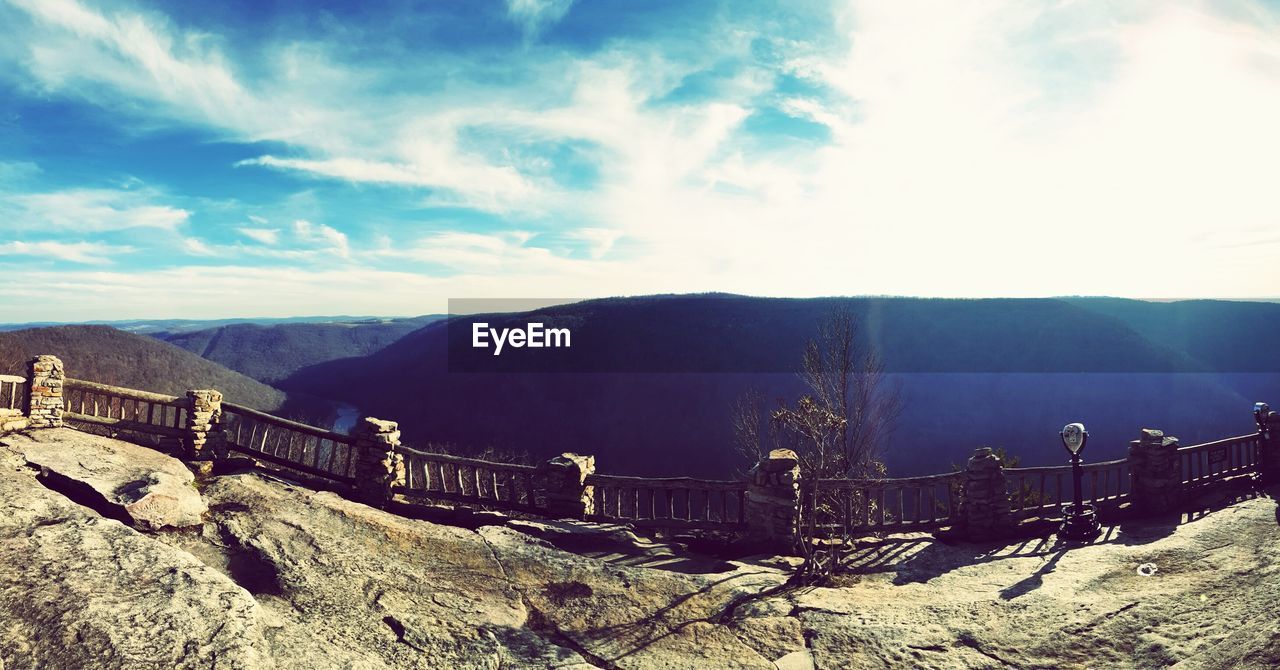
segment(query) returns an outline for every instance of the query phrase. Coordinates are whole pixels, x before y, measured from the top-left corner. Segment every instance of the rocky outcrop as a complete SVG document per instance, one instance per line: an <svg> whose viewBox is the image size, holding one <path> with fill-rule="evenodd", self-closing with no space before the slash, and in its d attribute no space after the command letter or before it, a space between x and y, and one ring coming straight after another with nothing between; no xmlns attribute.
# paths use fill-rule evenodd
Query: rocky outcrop
<svg viewBox="0 0 1280 670"><path fill-rule="evenodd" d="M147 448L66 428L58 428L0 437L0 448L18 454L29 464L40 469L42 478L87 505L142 528L186 527L203 523L202 514L208 509L194 485L194 475L181 461Z"/></svg>
<svg viewBox="0 0 1280 670"><path fill-rule="evenodd" d="M270 668L257 603L243 588L186 552L169 547L114 520L107 519L40 485L24 458L0 448L0 667L10 670L25 668Z"/></svg>
<svg viewBox="0 0 1280 670"><path fill-rule="evenodd" d="M220 477L204 491L210 505L210 522L202 536L166 538L219 567L255 594L263 611L270 653L281 667L315 668L316 658L329 659L337 668L361 659L374 667L439 668L558 667L605 668L683 667L772 668L772 662L714 620L731 600L783 582L781 571L734 565L726 574L692 575L612 564L562 551L545 541L512 529L490 526L474 531L402 518L328 493L311 491L250 473Z"/></svg>
<svg viewBox="0 0 1280 670"><path fill-rule="evenodd" d="M789 562L771 557L726 561L693 556L677 545L647 541L618 526L494 518L494 524L472 530L411 519L255 472L228 474L204 482L205 522L186 531L145 534L73 503L40 483L25 450L12 447L0 450L0 655L6 669L39 667L428 668L759 668L763 670L825 668L1179 667L1200 668L1268 668L1280 663L1280 534L1275 499L1247 492L1198 518L1172 517L1106 529L1096 544L1068 548L1045 541L946 545L924 535L900 535L858 545L847 557L855 571L822 588L786 589Z"/></svg>
<svg viewBox="0 0 1280 670"><path fill-rule="evenodd" d="M26 416L22 414L21 410L15 409L0 408L0 435L25 429L29 426L29 420Z"/></svg>

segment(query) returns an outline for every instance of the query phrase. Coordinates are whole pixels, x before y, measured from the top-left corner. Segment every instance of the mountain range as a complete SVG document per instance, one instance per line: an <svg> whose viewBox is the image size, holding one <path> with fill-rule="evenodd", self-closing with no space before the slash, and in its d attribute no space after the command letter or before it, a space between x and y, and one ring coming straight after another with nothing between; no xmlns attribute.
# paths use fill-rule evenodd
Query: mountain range
<svg viewBox="0 0 1280 670"><path fill-rule="evenodd" d="M1189 443L1252 431L1251 402L1280 396L1280 304L1224 301L1149 302L1108 298L1002 299L827 298L786 299L704 294L590 300L522 313L400 319L323 319L277 323L181 322L170 328L143 328L147 338L96 325L0 332L0 351L63 353L74 376L171 393L204 385L222 389L230 398L279 408L284 390L296 414L323 424L357 412L400 421L407 444L439 443L463 454L493 448L538 459L566 451L595 454L602 472L730 477L749 464L734 448L730 408L751 390L769 399L793 399L805 390L797 375L804 344L835 309L847 309L858 322L858 347L876 350L887 369L886 385L900 393L905 408L881 456L892 474L903 476L945 471L983 445L1003 447L1029 466L1066 460L1056 432L1067 422L1084 421L1092 434L1087 460L1119 458L1142 427L1161 428ZM471 347L472 325L512 329L534 321L572 332L572 347L507 349L500 357Z"/></svg>

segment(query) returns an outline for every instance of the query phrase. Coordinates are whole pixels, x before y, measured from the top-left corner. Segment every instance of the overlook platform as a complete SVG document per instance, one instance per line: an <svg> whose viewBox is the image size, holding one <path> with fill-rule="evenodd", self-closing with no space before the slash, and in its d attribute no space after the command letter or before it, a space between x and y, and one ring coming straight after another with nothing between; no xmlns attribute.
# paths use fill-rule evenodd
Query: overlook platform
<svg viewBox="0 0 1280 670"><path fill-rule="evenodd" d="M0 655L5 667L201 668L205 667L532 668L891 668L1108 667L1269 668L1280 664L1280 517L1273 489L1234 488L1179 513L1107 527L1096 543L1067 549L1048 537L1010 543L943 543L923 534L892 535L859 545L848 559L855 569L824 588L786 589L788 561L762 555L718 562L714 569L685 574L592 550L567 551L529 533L547 533L512 522L466 529L407 518L252 471L183 481L180 462L135 445L65 429L0 436ZM140 516L120 515L132 500L110 484L154 480L153 500ZM171 495L183 514L158 516ZM208 512L190 519L192 494ZM574 522L559 522L559 532L574 533ZM157 517L178 524L155 530Z"/></svg>

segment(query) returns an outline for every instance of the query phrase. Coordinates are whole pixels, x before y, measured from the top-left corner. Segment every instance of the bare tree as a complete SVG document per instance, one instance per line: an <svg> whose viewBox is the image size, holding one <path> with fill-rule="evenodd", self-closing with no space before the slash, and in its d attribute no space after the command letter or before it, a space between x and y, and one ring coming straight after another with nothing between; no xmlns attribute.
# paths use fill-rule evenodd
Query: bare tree
<svg viewBox="0 0 1280 670"><path fill-rule="evenodd" d="M790 447L799 457L802 482L802 514L797 529L796 546L805 560L798 572L803 580L812 582L824 579L840 568L840 552L850 547L849 526L840 523L843 514L856 514L858 518L874 509L876 502L840 489L820 490L816 483L823 479L867 479L881 477L886 473L879 453L901 410L900 390L887 382L883 364L874 350L859 341L856 319L847 308L837 309L821 323L817 335L804 347L800 376L808 391L790 404L780 399L777 407L766 414L764 398L756 391L741 398L734 409L733 421L738 451L754 463L771 448Z"/></svg>
<svg viewBox="0 0 1280 670"><path fill-rule="evenodd" d="M800 375L809 391L792 404L781 406L770 415L783 438L799 455L803 476L810 478L867 478L881 476L886 472L880 457L880 450L901 411L900 390L886 382L883 363L873 348L859 344L856 319L847 308L838 308L820 325L817 337L809 341L804 350Z"/></svg>
<svg viewBox="0 0 1280 670"><path fill-rule="evenodd" d="M27 371L27 365L28 359L19 351L6 348L0 348L0 374L25 376Z"/></svg>
<svg viewBox="0 0 1280 670"><path fill-rule="evenodd" d="M766 401L762 393L757 389L751 389L737 400L731 409L731 420L735 443L735 448L749 467L763 459L776 444L776 430L766 406Z"/></svg>

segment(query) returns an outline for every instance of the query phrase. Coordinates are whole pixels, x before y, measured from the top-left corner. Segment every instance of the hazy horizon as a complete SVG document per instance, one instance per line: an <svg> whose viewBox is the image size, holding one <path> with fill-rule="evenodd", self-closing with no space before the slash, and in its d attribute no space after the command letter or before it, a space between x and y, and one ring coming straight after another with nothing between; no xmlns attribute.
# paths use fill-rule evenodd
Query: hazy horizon
<svg viewBox="0 0 1280 670"><path fill-rule="evenodd" d="M439 312L404 314L287 314L249 315L234 313L196 317L166 316L144 316L133 318L91 318L61 321L50 320L38 321L0 321L0 326L12 327L19 326L38 327L56 325L111 325L117 323L132 323L176 321L183 322L242 322L316 320L351 321L374 319L399 320L441 315L448 316L493 312L502 313L516 313L528 310L522 309L451 311L447 309ZM1280 298L1128 298L1110 295L1015 296L963 296L953 297L897 295L851 295L771 296L736 294L720 292L700 293L686 293L619 295L569 299L546 302L547 306L569 304L594 300L703 295L729 295L737 297L794 300L833 298L868 299L975 300L1023 299L1028 300L1078 299L1119 299L1161 303L1203 301L1278 303Z"/></svg>

